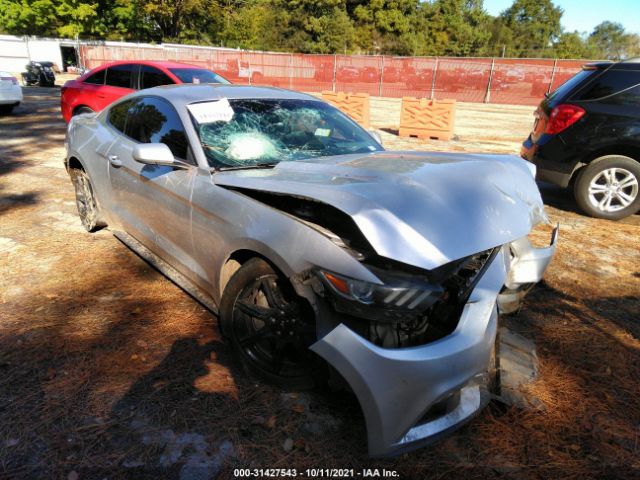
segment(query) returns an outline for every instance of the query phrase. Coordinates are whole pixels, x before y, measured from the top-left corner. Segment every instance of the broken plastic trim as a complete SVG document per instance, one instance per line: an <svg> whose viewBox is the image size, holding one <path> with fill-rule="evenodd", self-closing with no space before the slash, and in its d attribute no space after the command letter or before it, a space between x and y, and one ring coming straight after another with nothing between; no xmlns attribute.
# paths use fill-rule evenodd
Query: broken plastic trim
<svg viewBox="0 0 640 480"><path fill-rule="evenodd" d="M411 348L395 349L383 348L373 344L342 323L309 347L336 369L348 383L358 398L366 420L370 456L382 456L398 454L435 439L438 435L452 430L460 426L482 407L482 402L469 401L455 414L449 416L443 415L440 422L424 428L417 428L432 420L424 421L425 415L437 403L466 387L479 375L483 376L489 365L495 342L498 314L496 306L496 297L507 275L505 256L506 251L503 247L474 289L460 316L454 332L436 342Z"/></svg>
<svg viewBox="0 0 640 480"><path fill-rule="evenodd" d="M549 246L544 248L535 248L527 237L520 238L509 245L511 256L509 273L504 286L498 297L498 304L501 313L506 314L515 313L520 309L523 299L532 287L542 279L543 275L555 252L559 233L559 224L553 230Z"/></svg>

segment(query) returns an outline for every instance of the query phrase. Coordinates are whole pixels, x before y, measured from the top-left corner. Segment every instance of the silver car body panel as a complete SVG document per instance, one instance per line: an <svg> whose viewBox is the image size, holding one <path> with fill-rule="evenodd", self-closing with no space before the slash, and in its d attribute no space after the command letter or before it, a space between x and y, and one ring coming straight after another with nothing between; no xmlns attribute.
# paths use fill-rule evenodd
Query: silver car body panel
<svg viewBox="0 0 640 480"><path fill-rule="evenodd" d="M488 249L501 247L473 290L454 332L438 341L415 347L391 349L377 347L342 324L320 333L311 348L342 374L360 400L366 420L371 455L386 455L401 452L460 425L481 408L476 380L488 367L496 333L500 292L504 295L540 279L556 246L533 250L525 238L535 224L547 220L530 164L514 156L441 153L377 152L280 163L274 169L214 172L209 168L187 108L187 104L224 98L295 98L318 101L315 97L277 89L222 85L160 87L141 91L119 101L138 96L159 96L171 102L182 121L192 150L193 165L177 168L142 165L131 158L135 144L107 123L108 108L100 114L75 116L68 125L66 162L79 161L90 176L101 212L112 229L126 232L142 247L154 253L210 298L210 305L218 306L224 286L223 270L229 259L242 252L266 257L288 277L298 292L313 301L314 292L297 280L301 274L317 266L359 280L382 283L371 270L317 229L245 194L251 190L324 202L350 216L379 256L428 270ZM458 392L460 402L443 417L422 421L422 417L434 404Z"/></svg>
<svg viewBox="0 0 640 480"><path fill-rule="evenodd" d="M383 152L280 163L272 170L250 170L218 173L214 178L215 184L307 197L334 206L351 216L379 255L426 269L432 269L460 258L512 241L528 234L533 226L544 218L543 204L527 163L515 157L503 155L480 155L441 153Z"/></svg>

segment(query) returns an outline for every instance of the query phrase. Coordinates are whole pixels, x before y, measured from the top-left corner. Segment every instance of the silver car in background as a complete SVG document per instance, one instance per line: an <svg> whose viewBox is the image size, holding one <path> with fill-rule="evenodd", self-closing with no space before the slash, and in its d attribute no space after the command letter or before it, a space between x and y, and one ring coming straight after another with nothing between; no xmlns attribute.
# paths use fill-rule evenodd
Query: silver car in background
<svg viewBox="0 0 640 480"><path fill-rule="evenodd" d="M224 85L154 87L125 97L100 113L74 117L68 127L66 165L74 184L80 218L88 231L105 226L218 314L221 332L240 362L252 373L269 382L292 387L306 387L332 376L345 380L359 400L367 423L369 452L373 456L394 455L433 440L465 423L486 404L485 390L491 372L499 313L517 310L524 295L540 279L553 254L557 235L555 229L549 247L533 248L527 237L536 225L547 222L531 164L513 156L385 151L376 138L335 108L314 97L281 89Z"/></svg>

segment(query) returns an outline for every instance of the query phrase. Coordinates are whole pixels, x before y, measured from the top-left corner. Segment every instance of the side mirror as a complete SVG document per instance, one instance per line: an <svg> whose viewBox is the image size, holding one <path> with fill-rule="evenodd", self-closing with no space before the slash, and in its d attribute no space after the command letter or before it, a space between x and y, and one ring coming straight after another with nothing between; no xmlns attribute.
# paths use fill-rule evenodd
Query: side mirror
<svg viewBox="0 0 640 480"><path fill-rule="evenodd" d="M134 147L132 155L137 162L144 164L164 166L174 166L176 163L173 154L167 145L162 143L149 143L145 144L139 144Z"/></svg>
<svg viewBox="0 0 640 480"><path fill-rule="evenodd" d="M382 145L382 139L380 135L377 131L373 130L369 130L369 132L368 132L373 139L378 143L381 145Z"/></svg>

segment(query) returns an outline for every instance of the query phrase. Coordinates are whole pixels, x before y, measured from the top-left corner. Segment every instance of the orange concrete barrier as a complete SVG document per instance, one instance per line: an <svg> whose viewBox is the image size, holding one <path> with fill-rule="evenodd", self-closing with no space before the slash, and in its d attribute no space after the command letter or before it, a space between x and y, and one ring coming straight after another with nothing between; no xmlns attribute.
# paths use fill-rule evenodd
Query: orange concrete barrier
<svg viewBox="0 0 640 480"><path fill-rule="evenodd" d="M449 140L453 136L456 100L430 100L423 98L403 97L402 102L399 135L404 137L411 136L422 138L433 138L443 140Z"/></svg>
<svg viewBox="0 0 640 480"><path fill-rule="evenodd" d="M326 101L341 110L365 128L370 128L370 103L369 94L361 93L356 94L340 92L330 92L326 91L322 93L322 99Z"/></svg>

